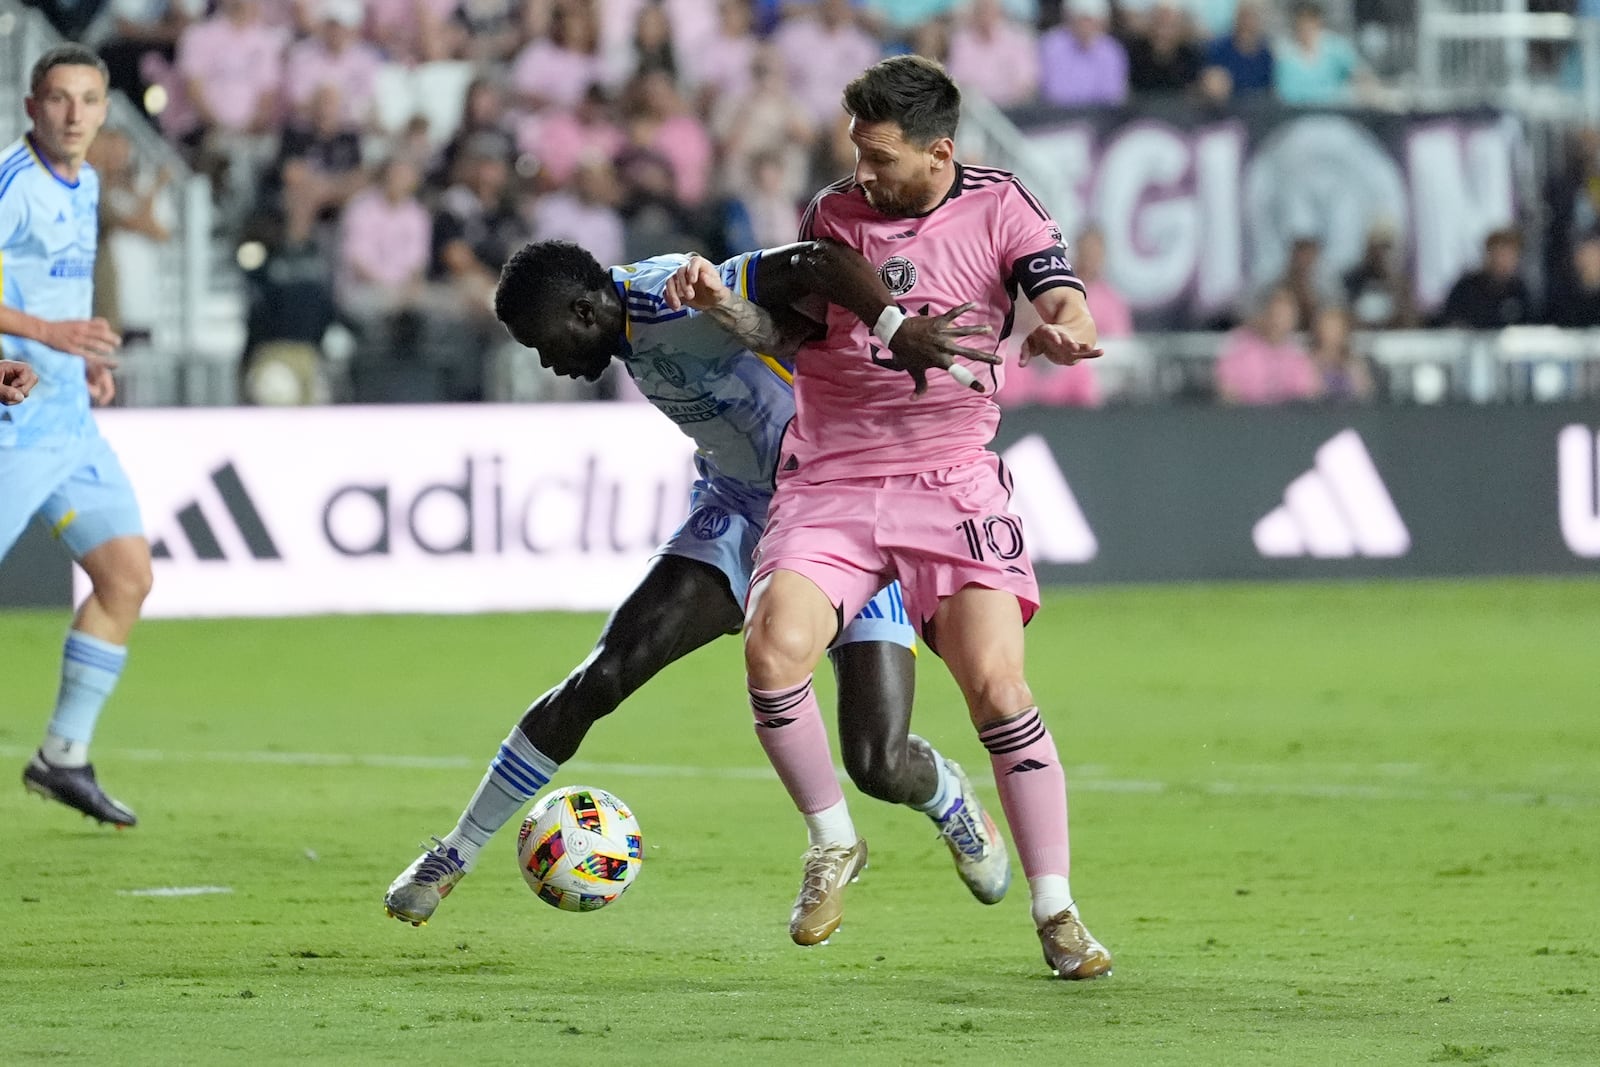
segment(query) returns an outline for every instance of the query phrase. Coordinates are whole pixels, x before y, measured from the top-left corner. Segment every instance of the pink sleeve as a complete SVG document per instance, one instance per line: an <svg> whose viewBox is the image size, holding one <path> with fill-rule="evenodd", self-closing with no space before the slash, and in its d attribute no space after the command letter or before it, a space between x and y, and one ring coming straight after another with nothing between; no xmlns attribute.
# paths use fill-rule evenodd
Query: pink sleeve
<svg viewBox="0 0 1600 1067"><path fill-rule="evenodd" d="M1022 257L1049 249L1062 243L1062 231L1040 202L1014 177L1001 185L1000 208L996 236L999 251L1006 267Z"/></svg>

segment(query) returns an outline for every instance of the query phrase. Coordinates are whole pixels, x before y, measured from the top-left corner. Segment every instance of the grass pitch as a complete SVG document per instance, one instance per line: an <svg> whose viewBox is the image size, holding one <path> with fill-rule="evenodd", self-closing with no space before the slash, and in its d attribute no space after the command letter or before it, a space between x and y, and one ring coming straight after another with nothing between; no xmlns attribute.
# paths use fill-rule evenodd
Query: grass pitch
<svg viewBox="0 0 1600 1067"><path fill-rule="evenodd" d="M145 624L95 747L102 778L142 815L137 830L111 833L9 786L0 792L7 883L0 946L0 1062L193 1063L511 1062L796 1063L1593 1063L1600 1054L1600 582L1520 582L1114 588L1055 593L1030 631L1030 676L1070 771L1076 891L1092 930L1116 953L1116 976L1086 985L1052 981L1043 969L1020 878L1003 904L987 909L968 898L922 817L848 793L873 857L831 945L801 951L785 937L804 833L752 737L736 640L727 640L675 667L599 726L557 785L587 780L624 796L644 825L648 859L638 885L604 913L563 914L534 900L513 869L514 833L503 833L429 926L417 930L382 916L382 892L427 834L447 829L520 709L589 649L596 617L369 618ZM0 615L6 673L0 756L20 767L52 702L62 616ZM917 728L986 779L988 766L943 667L927 657L921 667ZM137 895L163 886L227 889L190 897Z"/></svg>

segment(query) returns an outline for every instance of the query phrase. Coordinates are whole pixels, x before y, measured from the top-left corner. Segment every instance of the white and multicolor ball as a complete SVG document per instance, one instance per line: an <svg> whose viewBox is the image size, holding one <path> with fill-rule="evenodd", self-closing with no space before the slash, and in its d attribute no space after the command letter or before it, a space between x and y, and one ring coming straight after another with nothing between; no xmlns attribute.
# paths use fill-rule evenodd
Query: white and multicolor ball
<svg viewBox="0 0 1600 1067"><path fill-rule="evenodd" d="M636 879L642 864L642 839L639 824L627 806L613 794L592 786L571 786L549 792L536 803L521 826L518 839L519 868L525 880L540 899L560 909L570 911L593 911L612 903Z"/></svg>

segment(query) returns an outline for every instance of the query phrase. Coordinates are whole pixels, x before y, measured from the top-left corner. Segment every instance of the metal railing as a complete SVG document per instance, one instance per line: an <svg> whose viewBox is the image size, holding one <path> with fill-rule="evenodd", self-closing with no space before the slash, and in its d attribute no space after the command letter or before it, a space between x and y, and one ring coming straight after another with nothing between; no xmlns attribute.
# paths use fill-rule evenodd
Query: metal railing
<svg viewBox="0 0 1600 1067"><path fill-rule="evenodd" d="M1380 401L1422 405L1556 402L1600 398L1600 330L1567 330L1550 327L1513 327L1501 331L1413 330L1355 333L1351 350L1371 361L1378 382ZM1216 360L1227 334L1212 332L1169 332L1103 340L1105 355L1092 364L1107 404L1155 404L1211 398ZM535 351L509 344L494 354L492 400L517 401L585 400L587 394L540 367Z"/></svg>
<svg viewBox="0 0 1600 1067"><path fill-rule="evenodd" d="M1570 121L1600 121L1600 20L1557 13L1529 12L1526 0L1421 0L1417 13L1416 48L1418 104L1432 106L1487 104L1514 109L1528 117ZM1545 63L1535 63L1537 48L1545 48Z"/></svg>

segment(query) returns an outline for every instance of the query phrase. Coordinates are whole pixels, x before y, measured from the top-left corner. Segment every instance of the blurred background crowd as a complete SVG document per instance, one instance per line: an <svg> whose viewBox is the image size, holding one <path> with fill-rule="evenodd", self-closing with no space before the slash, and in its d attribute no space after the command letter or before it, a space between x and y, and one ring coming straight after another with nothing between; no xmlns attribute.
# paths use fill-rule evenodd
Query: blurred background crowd
<svg viewBox="0 0 1600 1067"><path fill-rule="evenodd" d="M969 96L999 109L1116 109L1168 98L1219 111L1261 103L1296 109L1396 108L1418 64L1406 46L1420 6L1403 0L1271 3L1248 0L49 0L37 5L61 34L98 48L127 101L91 157L104 183L99 309L128 336L132 367L173 292L171 247L181 229L192 290L234 292L237 327L226 341L239 400L262 403L628 398L625 376L592 387L553 380L507 348L489 302L501 262L527 239L570 238L609 264L682 249L717 257L792 240L809 195L854 165L839 93L849 78L883 55L911 50L943 60ZM1392 393L1386 369L1368 357L1367 331L1600 325L1600 132L1573 121L1545 174L1533 269L1526 224L1490 232L1480 255L1435 307L1418 306L1402 232L1375 224L1360 261L1330 277L1316 235L1294 238L1281 278L1176 330L1208 332L1206 373L1164 392L1241 403L1376 400ZM1142 316L1108 279L1106 240L1091 227L1067 236L1104 337L1137 338ZM1002 402L1092 406L1118 399L1117 383L1089 369L1015 374ZM1581 48L1532 43L1522 61L1557 92L1586 92ZM1525 9L1585 26L1600 18L1600 0L1528 0ZM198 215L171 191L180 174L209 201ZM228 334L226 309L203 322L211 337Z"/></svg>

